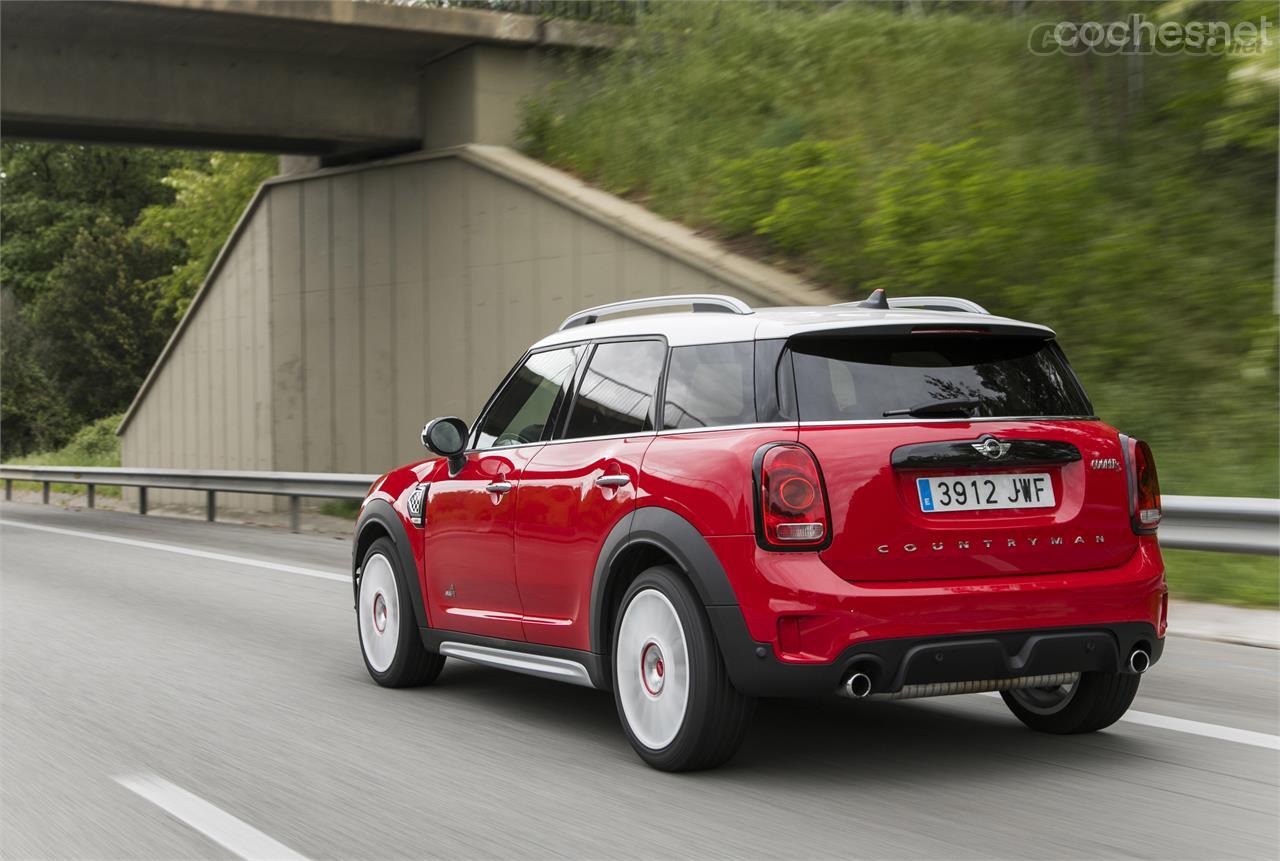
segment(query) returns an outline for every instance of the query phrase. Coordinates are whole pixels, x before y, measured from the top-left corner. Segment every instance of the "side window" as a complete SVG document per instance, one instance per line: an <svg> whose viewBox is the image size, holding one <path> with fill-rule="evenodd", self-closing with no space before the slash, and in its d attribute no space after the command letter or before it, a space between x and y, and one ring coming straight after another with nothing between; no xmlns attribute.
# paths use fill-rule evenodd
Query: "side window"
<svg viewBox="0 0 1280 861"><path fill-rule="evenodd" d="M582 349L577 346L536 353L530 356L508 381L486 413L478 430L475 447L481 449L538 442L543 439L548 425L553 420L566 393Z"/></svg>
<svg viewBox="0 0 1280 861"><path fill-rule="evenodd" d="M634 433L653 430L654 399L666 352L665 343L654 340L627 342L610 342L599 344L592 355L577 392L569 417L565 438L577 438Z"/></svg>
<svg viewBox="0 0 1280 861"><path fill-rule="evenodd" d="M752 423L756 421L754 386L754 351L752 342L673 347L664 401L664 427L668 429L683 429Z"/></svg>

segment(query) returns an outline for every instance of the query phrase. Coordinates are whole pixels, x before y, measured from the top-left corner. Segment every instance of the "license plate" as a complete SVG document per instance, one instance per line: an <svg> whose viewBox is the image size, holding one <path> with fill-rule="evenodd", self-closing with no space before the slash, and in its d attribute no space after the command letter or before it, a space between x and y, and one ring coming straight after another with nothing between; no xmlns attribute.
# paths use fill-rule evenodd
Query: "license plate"
<svg viewBox="0 0 1280 861"><path fill-rule="evenodd" d="M922 513L958 511L1053 507L1056 503L1050 475L1046 473L1008 474L947 476L916 479Z"/></svg>

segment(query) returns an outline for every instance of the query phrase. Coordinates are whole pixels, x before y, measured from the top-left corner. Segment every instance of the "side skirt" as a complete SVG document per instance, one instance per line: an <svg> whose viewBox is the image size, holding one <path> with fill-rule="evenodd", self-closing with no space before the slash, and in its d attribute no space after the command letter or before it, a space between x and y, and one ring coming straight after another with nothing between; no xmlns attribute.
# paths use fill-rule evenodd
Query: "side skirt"
<svg viewBox="0 0 1280 861"><path fill-rule="evenodd" d="M478 664L587 687L605 689L602 656L581 651L430 628L421 628L420 633L424 644L428 650Z"/></svg>

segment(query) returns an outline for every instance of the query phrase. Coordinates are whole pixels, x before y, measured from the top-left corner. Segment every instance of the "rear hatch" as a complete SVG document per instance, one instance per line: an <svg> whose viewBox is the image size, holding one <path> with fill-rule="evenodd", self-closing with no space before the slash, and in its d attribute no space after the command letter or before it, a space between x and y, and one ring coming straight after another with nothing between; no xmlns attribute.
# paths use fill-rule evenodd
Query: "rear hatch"
<svg viewBox="0 0 1280 861"><path fill-rule="evenodd" d="M1057 345L1047 334L992 334L976 330L916 329L886 335L864 328L792 337L779 367L782 389L789 386L800 421L800 441L812 449L822 470L831 512L832 541L821 557L839 576L852 581L928 580L1077 571L1121 565L1134 551L1138 542L1130 527L1126 473L1117 431L1092 417L1092 407Z"/></svg>

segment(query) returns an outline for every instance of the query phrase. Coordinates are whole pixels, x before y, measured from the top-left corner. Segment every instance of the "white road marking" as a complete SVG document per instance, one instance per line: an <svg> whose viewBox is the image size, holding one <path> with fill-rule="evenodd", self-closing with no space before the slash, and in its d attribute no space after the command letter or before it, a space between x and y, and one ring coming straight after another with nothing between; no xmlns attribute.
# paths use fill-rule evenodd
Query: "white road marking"
<svg viewBox="0 0 1280 861"><path fill-rule="evenodd" d="M1120 718L1120 722L1125 722L1226 741L1276 750L1280 750L1280 736L1163 715L1138 711L1130 709ZM1000 698L999 692L985 692L983 696Z"/></svg>
<svg viewBox="0 0 1280 861"><path fill-rule="evenodd" d="M228 813L186 790L155 775L143 774L116 776L116 782L159 807L170 815L247 861L282 859L289 861L306 861L305 857Z"/></svg>
<svg viewBox="0 0 1280 861"><path fill-rule="evenodd" d="M245 557L200 550L173 545L117 537L98 533L32 524L5 519L0 524L103 541L260 568L349 583L348 577L325 571L281 564ZM1120 721L1275 750L1280 750L1280 736L1139 711L1129 710ZM989 692L984 696L999 697L997 692Z"/></svg>
<svg viewBox="0 0 1280 861"><path fill-rule="evenodd" d="M0 525L66 535L153 550L163 551L187 556L324 579L347 583L352 582L350 577L322 570L289 565L235 555L219 553L174 545L119 537L96 532L69 529L32 524L8 519L0 520Z"/></svg>
<svg viewBox="0 0 1280 861"><path fill-rule="evenodd" d="M1280 736L1268 734L1145 712L1130 710L1122 717L1121 721L1164 729L1276 750L1280 750Z"/></svg>

